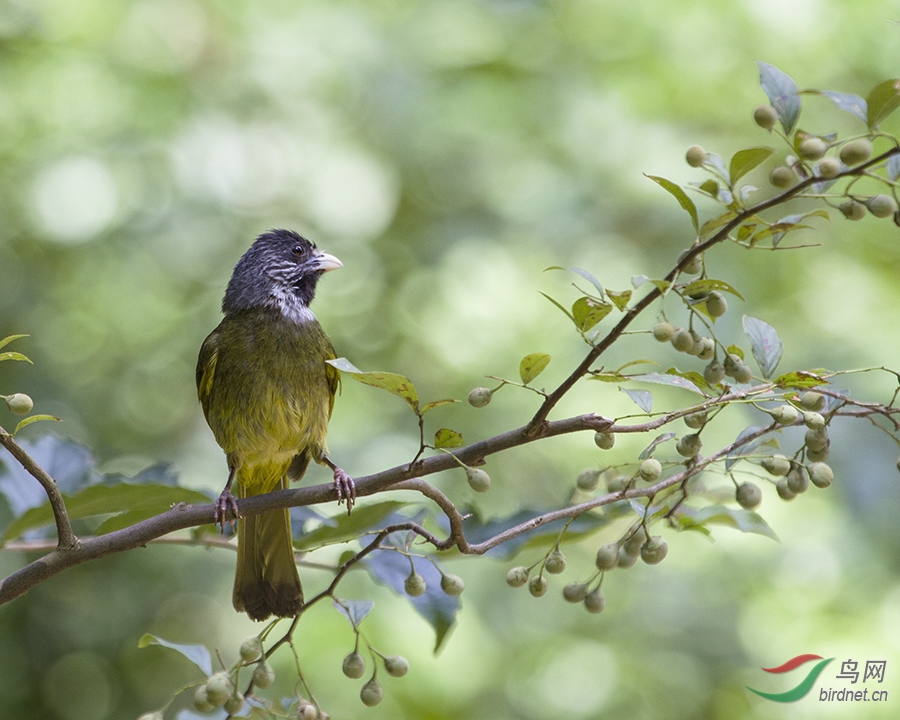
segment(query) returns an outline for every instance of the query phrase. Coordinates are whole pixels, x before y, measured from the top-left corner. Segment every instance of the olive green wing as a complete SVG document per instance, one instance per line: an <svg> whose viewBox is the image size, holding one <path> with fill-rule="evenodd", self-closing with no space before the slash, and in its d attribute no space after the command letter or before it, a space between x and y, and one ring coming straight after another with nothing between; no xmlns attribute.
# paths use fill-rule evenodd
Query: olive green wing
<svg viewBox="0 0 900 720"><path fill-rule="evenodd" d="M199 400L206 415L208 409L209 401L214 381L215 372L219 354L219 343L220 337L219 326L206 338L201 347L196 370L196 380Z"/></svg>
<svg viewBox="0 0 900 720"><path fill-rule="evenodd" d="M329 418L333 409L335 396L340 388L341 379L340 375L340 371L328 363L325 363L326 369L326 377L330 391L331 398L329 406ZM331 360L337 358L330 341L326 339L328 345L326 359Z"/></svg>

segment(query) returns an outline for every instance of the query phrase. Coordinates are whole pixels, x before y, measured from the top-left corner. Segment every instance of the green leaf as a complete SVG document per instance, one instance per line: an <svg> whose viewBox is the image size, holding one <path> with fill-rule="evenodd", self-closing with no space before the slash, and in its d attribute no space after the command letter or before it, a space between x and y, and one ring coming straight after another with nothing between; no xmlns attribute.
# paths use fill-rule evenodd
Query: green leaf
<svg viewBox="0 0 900 720"><path fill-rule="evenodd" d="M335 518L333 525L324 525L293 539L296 550L311 550L327 545L347 542L363 535L368 532L380 530L388 517L408 504L398 501L387 501L371 505L357 505L351 514L341 513Z"/></svg>
<svg viewBox="0 0 900 720"><path fill-rule="evenodd" d="M713 179L708 179L698 186L698 189L708 194L713 198L718 198L719 190L719 183Z"/></svg>
<svg viewBox="0 0 900 720"><path fill-rule="evenodd" d="M790 135L799 117L801 109L801 101L797 84L791 77L772 65L761 61L757 61L760 77L760 85L777 113L783 127L785 134Z"/></svg>
<svg viewBox="0 0 900 720"><path fill-rule="evenodd" d="M23 354L16 352L5 352L0 354L0 362L8 360L23 361L33 364L31 360Z"/></svg>
<svg viewBox="0 0 900 720"><path fill-rule="evenodd" d="M900 79L888 79L875 86L866 98L867 106L866 120L870 129L875 129L879 123L895 111L900 105Z"/></svg>
<svg viewBox="0 0 900 720"><path fill-rule="evenodd" d="M732 221L737 215L734 211L729 211L719 216L707 220L700 229L699 233L702 238L710 234L717 229L726 225Z"/></svg>
<svg viewBox="0 0 900 720"><path fill-rule="evenodd" d="M607 295L619 311L624 311L627 307L628 303L632 296L632 290L626 290L624 291L608 291Z"/></svg>
<svg viewBox="0 0 900 720"><path fill-rule="evenodd" d="M739 242L743 242L747 240L753 233L758 224L755 223L746 223L738 228L737 238Z"/></svg>
<svg viewBox="0 0 900 720"><path fill-rule="evenodd" d="M604 297L605 292L603 287L593 274L583 268L575 267L566 268L561 266L551 266L545 269L545 272L549 270L565 270L579 275L590 282L598 291L601 297Z"/></svg>
<svg viewBox="0 0 900 720"><path fill-rule="evenodd" d="M421 409L421 413L424 414L430 410L443 405L457 403L461 401L454 399L442 399L425 404Z"/></svg>
<svg viewBox="0 0 900 720"><path fill-rule="evenodd" d="M738 446L728 454L725 464L725 469L727 473L742 457L753 454L756 448L761 444L762 440L758 439L746 445L741 445L741 441L750 436L760 431L762 428L758 426L749 426L739 433L734 442Z"/></svg>
<svg viewBox="0 0 900 720"><path fill-rule="evenodd" d="M558 308L575 324L575 320L574 318L567 308L566 308L552 297L542 292L539 293L552 303Z"/></svg>
<svg viewBox="0 0 900 720"><path fill-rule="evenodd" d="M699 226L698 216L696 206L690 198L681 187L669 180L658 176L647 175L645 176L657 183L672 195L674 196L681 206L691 217L694 228L697 230Z"/></svg>
<svg viewBox="0 0 900 720"><path fill-rule="evenodd" d="M745 358L745 354L743 350L739 346L731 345L726 348L726 352L730 354L734 354L742 360L746 359Z"/></svg>
<svg viewBox="0 0 900 720"><path fill-rule="evenodd" d="M460 433L448 428L441 428L435 433L434 440L434 448L454 448L462 446L464 443L463 437Z"/></svg>
<svg viewBox="0 0 900 720"><path fill-rule="evenodd" d="M854 94L830 91L822 91L812 90L807 92L811 92L819 94L832 100L837 107L854 115L864 122L868 122L868 113L866 101L861 97Z"/></svg>
<svg viewBox="0 0 900 720"><path fill-rule="evenodd" d="M707 293L720 290L728 292L736 296L742 300L744 299L740 293L732 286L724 281L712 279L700 279L691 282L682 289L682 293L686 295L691 296L702 293Z"/></svg>
<svg viewBox="0 0 900 720"><path fill-rule="evenodd" d="M633 380L682 388L690 391L705 397L704 393L700 389L695 383L685 378L680 375L655 373L649 373L647 374L637 375L632 377Z"/></svg>
<svg viewBox="0 0 900 720"><path fill-rule="evenodd" d="M586 332L592 328L605 318L612 310L612 305L605 303L601 303L591 298L584 296L575 301L572 308L572 314L575 324L581 332Z"/></svg>
<svg viewBox="0 0 900 720"><path fill-rule="evenodd" d="M419 413L417 391L413 383L406 376L388 372L363 372L356 368L345 358L338 358L325 361L343 373L348 374L354 379L363 384L383 389L404 399L417 414Z"/></svg>
<svg viewBox="0 0 900 720"><path fill-rule="evenodd" d="M374 601L368 600L352 600L336 598L333 601L334 606L351 624L354 628L358 628L363 619L369 614L374 607Z"/></svg>
<svg viewBox="0 0 900 720"><path fill-rule="evenodd" d="M649 391L637 390L632 390L621 387L618 389L629 396L645 413L649 414L652 410L653 399L652 395Z"/></svg>
<svg viewBox="0 0 900 720"><path fill-rule="evenodd" d="M25 334L17 334L15 335L11 335L4 338L0 340L0 348L1 348L10 343L18 339L29 337L29 335Z"/></svg>
<svg viewBox="0 0 900 720"><path fill-rule="evenodd" d="M803 371L796 371L780 375L772 381L779 387L788 388L811 388L820 386L829 383L824 379L812 373Z"/></svg>
<svg viewBox="0 0 900 720"><path fill-rule="evenodd" d="M527 355L521 360L519 368L520 376L523 384L527 384L534 380L547 366L551 359L551 355L544 353L532 353Z"/></svg>
<svg viewBox="0 0 900 720"><path fill-rule="evenodd" d="M671 284L668 280L655 280L643 275L636 275L631 278L632 285L636 290L642 285L648 282L652 284L661 292L665 292Z"/></svg>
<svg viewBox="0 0 900 720"><path fill-rule="evenodd" d="M587 379L592 380L597 380L603 382L619 383L631 380L631 377L624 375L617 371L603 371L594 373Z"/></svg>
<svg viewBox="0 0 900 720"><path fill-rule="evenodd" d="M179 653L192 662L208 677L213 674L212 662L210 654L206 647L199 645L190 645L173 643L158 637L151 634L145 634L139 639L138 647L143 648L153 645L157 645L174 650Z"/></svg>
<svg viewBox="0 0 900 720"><path fill-rule="evenodd" d="M783 345L774 327L762 320L745 315L742 320L742 326L751 343L751 351L758 364L765 379L770 379L783 354Z"/></svg>
<svg viewBox="0 0 900 720"><path fill-rule="evenodd" d="M774 152L771 148L765 147L754 147L737 151L731 159L729 172L732 183L736 183L739 178L756 168L768 159Z"/></svg>
<svg viewBox="0 0 900 720"><path fill-rule="evenodd" d="M61 422L61 419L55 416L44 414L37 414L25 418L18 423L13 433L14 437L22 429L33 423L41 421L57 421Z"/></svg>
<svg viewBox="0 0 900 720"><path fill-rule="evenodd" d="M697 509L682 505L679 512L688 516L698 525L717 524L739 530L745 533L754 533L778 541L778 536L760 515L754 511L717 505Z"/></svg>
<svg viewBox="0 0 900 720"><path fill-rule="evenodd" d="M676 437L676 433L672 432L666 432L658 436L646 447L641 451L638 457L642 460L650 457L655 450L659 445ZM640 514L644 514L642 510Z"/></svg>

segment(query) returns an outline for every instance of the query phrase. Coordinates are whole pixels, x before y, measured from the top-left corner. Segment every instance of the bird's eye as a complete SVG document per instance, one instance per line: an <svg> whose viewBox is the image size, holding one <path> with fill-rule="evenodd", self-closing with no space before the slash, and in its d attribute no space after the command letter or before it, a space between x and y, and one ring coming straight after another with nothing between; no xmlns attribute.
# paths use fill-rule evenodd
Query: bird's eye
<svg viewBox="0 0 900 720"><path fill-rule="evenodd" d="M292 251L294 255L301 256L304 254L304 250L303 246L299 245L293 247Z"/></svg>

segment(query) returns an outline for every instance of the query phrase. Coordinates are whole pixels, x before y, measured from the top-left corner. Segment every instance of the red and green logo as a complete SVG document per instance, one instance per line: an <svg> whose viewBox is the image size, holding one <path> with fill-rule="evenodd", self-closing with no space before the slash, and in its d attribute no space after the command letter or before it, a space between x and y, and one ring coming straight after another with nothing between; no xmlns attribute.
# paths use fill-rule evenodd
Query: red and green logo
<svg viewBox="0 0 900 720"><path fill-rule="evenodd" d="M762 668L765 672L774 673L786 673L813 660L819 660L802 681L793 689L780 693L768 693L745 686L752 692L764 698L777 702L793 702L805 696L810 690L826 665L831 662L834 658L823 659L821 656L813 654L803 654L793 658L778 667L768 668Z"/></svg>

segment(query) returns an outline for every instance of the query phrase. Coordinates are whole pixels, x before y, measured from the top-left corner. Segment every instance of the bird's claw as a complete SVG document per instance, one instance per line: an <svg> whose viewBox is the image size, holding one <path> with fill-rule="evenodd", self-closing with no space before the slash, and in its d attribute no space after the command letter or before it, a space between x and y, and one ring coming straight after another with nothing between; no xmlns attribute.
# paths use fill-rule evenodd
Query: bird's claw
<svg viewBox="0 0 900 720"><path fill-rule="evenodd" d="M338 499L338 504L346 503L349 516L356 499L356 488L354 480L342 469L337 466L334 470L334 484Z"/></svg>
<svg viewBox="0 0 900 720"><path fill-rule="evenodd" d="M240 517L238 506L236 500L230 491L226 488L219 496L214 505L214 524L221 525L222 532L224 532L226 522L234 529L236 519ZM229 510L234 516L228 519Z"/></svg>

